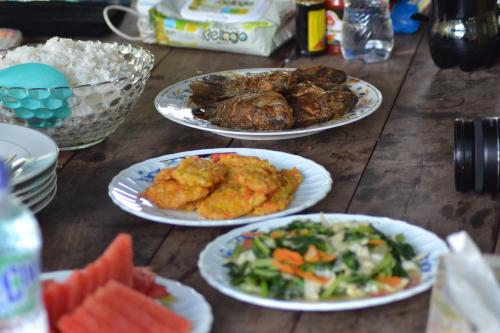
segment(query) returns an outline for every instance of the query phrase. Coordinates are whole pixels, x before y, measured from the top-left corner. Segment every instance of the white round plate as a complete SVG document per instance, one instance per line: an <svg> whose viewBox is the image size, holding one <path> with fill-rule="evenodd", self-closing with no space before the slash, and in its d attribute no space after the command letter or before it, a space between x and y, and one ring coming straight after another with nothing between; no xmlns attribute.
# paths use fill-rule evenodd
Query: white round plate
<svg viewBox="0 0 500 333"><path fill-rule="evenodd" d="M49 193L48 196L38 203L30 207L30 209L34 215L38 213L45 208L51 203L55 196L57 192L57 185L53 188L52 192Z"/></svg>
<svg viewBox="0 0 500 333"><path fill-rule="evenodd" d="M402 221L393 220L386 218L357 215L335 214L324 214L325 219L333 223L351 222L364 223L369 222L381 231L389 235L404 234L408 243L412 245L418 254L426 254L419 262L422 273L422 280L420 284L405 290L389 295L362 299L339 301L293 301L265 298L257 295L249 294L230 284L228 270L224 265L237 244L246 239L242 234L249 231L267 231L290 223L295 220L303 220L308 219L319 223L321 214L311 214L306 215L290 216L283 218L271 220L235 229L217 238L206 246L199 257L198 266L203 277L210 285L222 293L244 302L266 307L286 310L309 311L337 311L364 308L388 303L408 298L429 289L433 284L438 265L438 257L448 252L446 244L434 234L421 228Z"/></svg>
<svg viewBox="0 0 500 333"><path fill-rule="evenodd" d="M46 192L46 191L50 189L55 182L57 177L55 172L53 172L43 183L29 191L20 195L16 195L17 198L22 201L25 201L29 199L39 195Z"/></svg>
<svg viewBox="0 0 500 333"><path fill-rule="evenodd" d="M54 192L57 185L57 177L55 177L50 183L46 185L45 189L35 196L32 197L22 201L23 204L29 207L33 207L37 205L43 201L48 197Z"/></svg>
<svg viewBox="0 0 500 333"><path fill-rule="evenodd" d="M236 74L248 76L259 73L273 71L289 71L294 69L288 68L256 68L254 69L241 69L214 73L197 76L177 83L168 87L159 93L155 100L155 105L159 113L170 120L189 127L211 132L228 137L246 140L273 140L288 139L310 135L320 132L324 130L345 125L359 120L369 115L378 109L382 102L382 95L380 91L371 84L353 77L348 77L345 84L360 98L355 108L342 117L326 122L302 128L276 131L256 131L224 128L213 124L205 120L193 116L192 111L192 106L189 102L189 98L191 94L190 85L193 81L200 79L206 76L215 74L231 76Z"/></svg>
<svg viewBox="0 0 500 333"><path fill-rule="evenodd" d="M169 293L173 295L176 300L172 303L170 308L176 313L184 317L190 321L192 325L192 329L189 333L207 333L210 331L213 321L213 317L211 308L209 304L202 295L192 288L182 284L179 282L157 276L155 282L165 287ZM68 278L72 271L56 271L54 272L43 273L41 277L42 281L51 279L56 281L61 282Z"/></svg>
<svg viewBox="0 0 500 333"><path fill-rule="evenodd" d="M31 158L36 161L26 163L22 168L22 172L14 177L11 185L15 186L42 173L56 163L58 152L58 148L55 142L48 136L32 129L20 126L5 124L0 124L0 159L4 160L15 154L19 158Z"/></svg>
<svg viewBox="0 0 500 333"><path fill-rule="evenodd" d="M127 212L152 221L177 225L204 227L242 225L276 217L289 215L303 210L312 206L324 198L331 189L332 181L330 174L325 168L312 161L299 156L281 152L259 149L237 148L223 148L219 149L210 149L191 151L168 155L148 160L134 165L124 170L114 177L108 188L108 193L114 203ZM177 165L183 157L192 156L208 157L213 153L237 153L241 155L254 156L267 160L278 169L290 169L296 166L305 178L295 193L295 198L285 210L273 214L262 216L243 217L234 219L220 220L207 220L193 212L174 210L160 209L139 195L152 183L153 178L161 169Z"/></svg>
<svg viewBox="0 0 500 333"><path fill-rule="evenodd" d="M27 181L12 187L12 194L19 196L23 195L37 188L43 184L47 182L47 180L51 178L56 172L56 165L54 165L47 170L33 179Z"/></svg>

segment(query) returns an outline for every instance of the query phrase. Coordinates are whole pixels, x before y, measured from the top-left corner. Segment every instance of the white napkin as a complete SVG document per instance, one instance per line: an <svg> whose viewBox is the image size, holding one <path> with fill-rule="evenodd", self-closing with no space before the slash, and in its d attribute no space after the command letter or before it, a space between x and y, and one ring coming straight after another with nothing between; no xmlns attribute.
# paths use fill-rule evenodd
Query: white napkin
<svg viewBox="0 0 500 333"><path fill-rule="evenodd" d="M443 259L446 276L445 281L446 292L460 314L473 328L476 333L500 333L500 287L493 271L483 257L480 251L467 233L462 231L458 233L450 235L447 239L451 249L452 253Z"/></svg>

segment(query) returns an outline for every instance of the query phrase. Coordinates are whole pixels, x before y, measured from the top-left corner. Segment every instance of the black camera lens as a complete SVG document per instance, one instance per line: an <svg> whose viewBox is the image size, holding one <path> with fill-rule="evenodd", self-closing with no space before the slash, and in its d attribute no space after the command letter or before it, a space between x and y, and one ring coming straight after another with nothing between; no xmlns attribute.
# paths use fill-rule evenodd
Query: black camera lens
<svg viewBox="0 0 500 333"><path fill-rule="evenodd" d="M474 190L477 192L500 192L500 123L497 117L470 120L461 118L455 120L454 125L454 145L455 181L456 190L463 192Z"/></svg>
<svg viewBox="0 0 500 333"><path fill-rule="evenodd" d="M475 163L474 159L475 157L474 150L475 152L474 139L474 122L475 121L461 118L455 120L454 133L454 138L455 146L454 151L455 173L455 182L456 190L465 192L474 189L475 169L474 167Z"/></svg>

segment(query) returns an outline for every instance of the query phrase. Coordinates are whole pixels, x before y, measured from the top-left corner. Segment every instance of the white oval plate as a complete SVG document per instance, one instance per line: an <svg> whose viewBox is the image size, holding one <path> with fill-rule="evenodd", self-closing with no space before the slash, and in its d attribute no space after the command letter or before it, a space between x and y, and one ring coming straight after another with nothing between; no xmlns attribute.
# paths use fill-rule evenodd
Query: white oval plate
<svg viewBox="0 0 500 333"><path fill-rule="evenodd" d="M281 152L259 149L237 148L220 148L191 151L168 155L148 160L134 165L124 170L114 177L108 188L108 193L114 203L124 210L142 218L157 222L178 225L203 227L239 225L256 222L270 218L289 215L303 210L312 206L324 198L331 189L332 181L330 174L325 168L314 162L299 156ZM305 178L295 194L295 198L285 210L273 214L262 216L245 217L223 220L207 220L193 212L160 209L145 199L139 196L152 182L153 177L163 168L172 167L178 164L182 158L189 156L195 156L207 157L215 153L237 153L241 155L254 156L267 160L278 169L297 167Z"/></svg>
<svg viewBox="0 0 500 333"><path fill-rule="evenodd" d="M389 235L404 234L408 243L412 245L418 254L422 253L426 254L419 262L422 273L422 282L418 285L391 295L362 299L339 301L292 301L267 298L256 295L249 294L230 284L227 268L223 266L238 243L242 242L245 238L242 234L249 231L266 231L288 224L297 219L310 219L314 222L320 222L320 214L310 214L308 215L300 215L271 220L235 229L217 238L206 246L199 258L198 265L201 275L210 285L222 293L241 301L265 307L287 310L308 311L337 311L364 308L388 303L408 298L429 289L433 284L438 265L438 257L448 252L445 242L432 233L421 228L402 221L393 220L386 218L358 215L336 214L324 214L325 218L333 223L352 222L362 223L367 222L372 224L381 231Z"/></svg>
<svg viewBox="0 0 500 333"><path fill-rule="evenodd" d="M6 124L0 124L0 159L4 160L15 154L19 158L31 158L37 161L27 163L22 168L22 172L12 179L11 185L15 186L42 173L56 163L58 152L58 146L50 137L35 130L21 126Z"/></svg>
<svg viewBox="0 0 500 333"><path fill-rule="evenodd" d="M44 183L55 174L57 169L57 165L54 165L33 179L19 184L12 188L12 194L19 196L23 195L30 192Z"/></svg>
<svg viewBox="0 0 500 333"><path fill-rule="evenodd" d="M54 172L50 174L49 178L44 181L43 183L29 191L25 193L20 195L16 195L17 198L22 201L26 201L31 198L35 197L46 192L56 181L57 174Z"/></svg>
<svg viewBox="0 0 500 333"><path fill-rule="evenodd" d="M51 203L55 196L57 192L57 183L56 185L50 193L42 200L36 204L32 205L30 208L30 209L34 215L38 213L45 208Z"/></svg>
<svg viewBox="0 0 500 333"><path fill-rule="evenodd" d="M37 205L43 201L47 198L50 197L55 190L57 186L57 175L50 183L46 184L44 188L41 192L36 195L22 201L23 204L29 207L33 207Z"/></svg>
<svg viewBox="0 0 500 333"><path fill-rule="evenodd" d="M346 85L360 98L355 108L342 117L330 121L301 128L277 131L256 131L224 128L213 124L205 120L196 117L192 115L192 106L188 104L191 93L190 84L194 81L209 75L217 74L222 75L233 75L237 74L247 76L259 73L279 70L284 71L294 70L291 68L256 68L254 69L241 69L214 73L197 76L177 83L168 87L159 93L155 100L155 105L159 113L168 119L183 125L201 130L212 132L223 136L246 140L273 140L288 139L311 135L332 128L346 125L359 120L369 115L377 110L380 106L382 102L382 95L380 91L371 84L353 77L348 77Z"/></svg>
<svg viewBox="0 0 500 333"><path fill-rule="evenodd" d="M155 282L163 286L177 299L172 303L170 308L176 313L191 321L192 325L192 329L189 333L207 333L210 331L213 321L213 317L211 308L209 304L202 295L192 288L182 284L179 282L157 276ZM56 281L61 282L68 278L72 271L66 270L68 271L59 271L43 273L41 277L42 280L47 280L52 279Z"/></svg>

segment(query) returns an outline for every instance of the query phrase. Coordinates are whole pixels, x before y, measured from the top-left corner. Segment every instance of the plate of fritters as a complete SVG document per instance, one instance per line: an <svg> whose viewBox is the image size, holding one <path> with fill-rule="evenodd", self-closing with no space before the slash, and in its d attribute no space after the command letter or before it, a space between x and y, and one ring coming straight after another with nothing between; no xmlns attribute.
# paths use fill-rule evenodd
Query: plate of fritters
<svg viewBox="0 0 500 333"><path fill-rule="evenodd" d="M379 108L382 102L382 95L378 89L369 83L350 76L338 69L321 66L314 66L295 69L283 68L270 68L242 69L202 75L179 82L165 89L156 97L155 104L158 112L168 119L183 125L229 137L248 140L270 140L287 139L315 134L324 130L349 124L368 116Z"/></svg>
<svg viewBox="0 0 500 333"><path fill-rule="evenodd" d="M332 179L329 172L322 166L308 159L287 153L260 149L238 148L222 148L191 151L157 157L131 166L115 176L109 185L108 192L114 203L127 212L151 221L177 225L206 227L239 225L261 221L265 219L293 214L312 206L324 198L331 189Z"/></svg>

